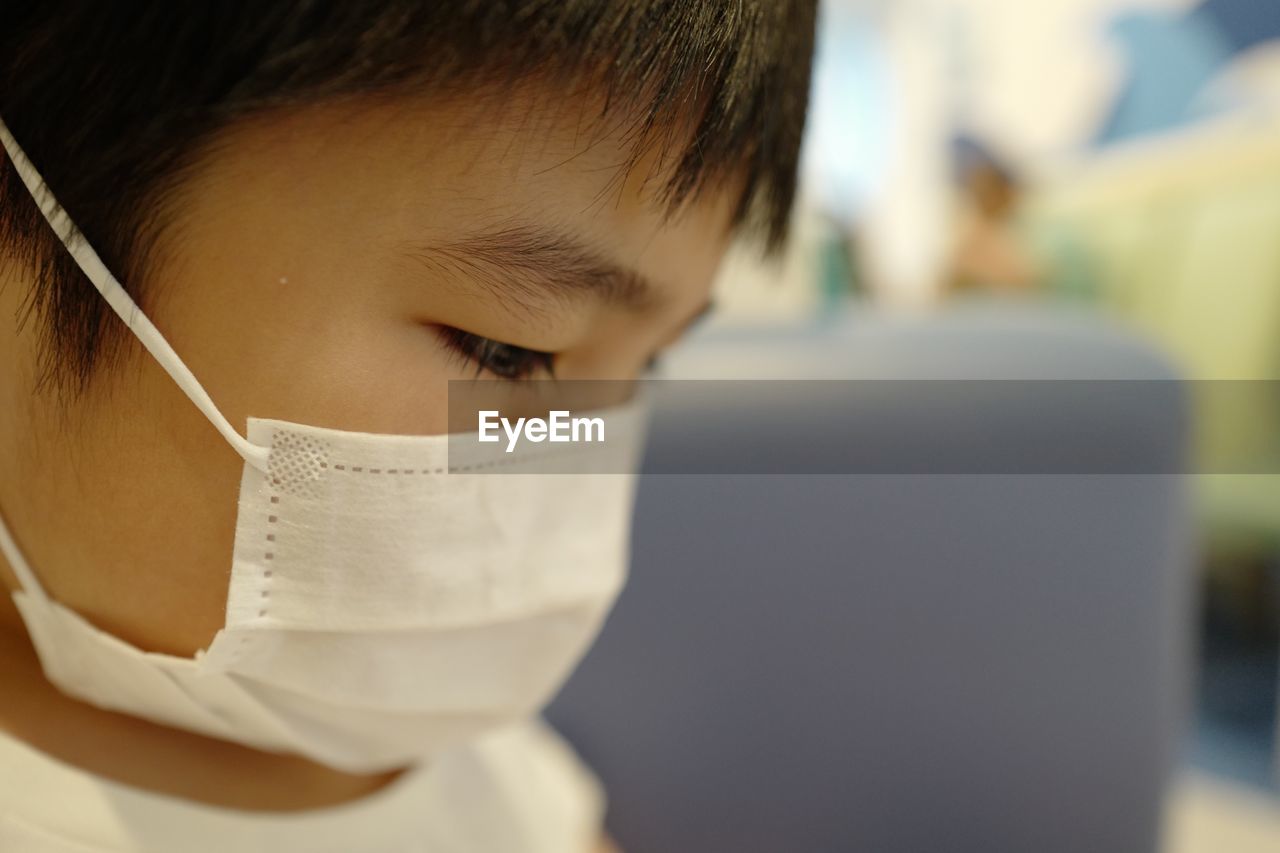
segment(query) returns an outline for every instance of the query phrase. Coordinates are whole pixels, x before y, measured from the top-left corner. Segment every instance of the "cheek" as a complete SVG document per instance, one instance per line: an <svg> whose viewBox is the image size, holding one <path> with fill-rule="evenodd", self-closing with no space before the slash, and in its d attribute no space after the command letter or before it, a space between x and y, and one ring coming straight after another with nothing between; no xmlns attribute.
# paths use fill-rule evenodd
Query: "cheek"
<svg viewBox="0 0 1280 853"><path fill-rule="evenodd" d="M188 656L206 646L223 623L240 466L238 458L209 427L190 415L194 408L174 387L172 381L144 355L124 366L110 388L100 384L71 424L44 430L17 476L23 492L4 494L4 507L34 572L53 597L85 616L89 621L145 650Z"/></svg>
<svg viewBox="0 0 1280 853"><path fill-rule="evenodd" d="M73 452L64 449L65 429L47 428L48 440L16 482L38 484L29 494L5 495L4 507L31 550L27 557L51 594L101 627L146 650L189 656L206 647L224 622L243 462L148 353L137 351L78 420ZM154 319L236 430L243 432L249 415L379 432L443 432L446 425L444 398L446 358L428 331L407 320L393 319L370 303L351 305L349 286L301 274L273 290L242 272L214 263L157 302Z"/></svg>
<svg viewBox="0 0 1280 853"><path fill-rule="evenodd" d="M149 355L139 352L101 402L81 419L76 453L68 454L51 445L17 480L41 485L23 499L14 526L39 548L28 556L49 592L97 625L146 650L189 656L206 647L223 624L244 463ZM155 318L235 428L243 432L247 415L382 432L444 432L446 425L444 354L425 329L407 321L374 323L357 315L344 324L315 324L295 312L295 326L270 320L275 300L246 298L236 311L220 300L174 297Z"/></svg>
<svg viewBox="0 0 1280 853"><path fill-rule="evenodd" d="M344 275L327 266L322 248L305 258L282 258L274 266L291 271L286 280L251 281L238 269L209 266L199 278L184 281L184 298L156 320L181 350L184 358L236 430L243 431L248 417L272 418L347 430L387 433L426 434L445 430L446 379L457 369L435 335L387 297L396 290L385 283L374 264Z"/></svg>

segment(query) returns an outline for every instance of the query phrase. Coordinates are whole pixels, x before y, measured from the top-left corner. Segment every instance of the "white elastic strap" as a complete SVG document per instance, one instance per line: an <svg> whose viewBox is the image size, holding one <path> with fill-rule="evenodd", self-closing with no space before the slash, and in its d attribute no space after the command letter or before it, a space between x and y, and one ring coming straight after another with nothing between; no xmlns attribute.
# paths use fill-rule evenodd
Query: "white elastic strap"
<svg viewBox="0 0 1280 853"><path fill-rule="evenodd" d="M21 588L25 592L41 600L47 599L47 595L27 563L6 525L2 516L0 516L0 551L14 572Z"/></svg>
<svg viewBox="0 0 1280 853"><path fill-rule="evenodd" d="M95 251L79 232L0 118L0 141L9 155L17 172L52 229L84 273L115 312L162 367L246 462L261 470L266 471L269 449L252 443L238 433L222 414L196 378L169 344L107 268Z"/></svg>

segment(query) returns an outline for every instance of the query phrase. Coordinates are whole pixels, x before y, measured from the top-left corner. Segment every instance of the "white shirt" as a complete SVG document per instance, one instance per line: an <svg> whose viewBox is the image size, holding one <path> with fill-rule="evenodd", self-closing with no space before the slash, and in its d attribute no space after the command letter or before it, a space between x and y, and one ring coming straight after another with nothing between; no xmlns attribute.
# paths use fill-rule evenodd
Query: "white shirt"
<svg viewBox="0 0 1280 853"><path fill-rule="evenodd" d="M387 788L352 803L305 812L279 813L247 812L203 805L122 785L60 762L0 732L0 852L19 853L349 853L588 853L600 839L604 800L599 783L547 724L537 721L513 726L443 755L428 766L405 773Z"/></svg>

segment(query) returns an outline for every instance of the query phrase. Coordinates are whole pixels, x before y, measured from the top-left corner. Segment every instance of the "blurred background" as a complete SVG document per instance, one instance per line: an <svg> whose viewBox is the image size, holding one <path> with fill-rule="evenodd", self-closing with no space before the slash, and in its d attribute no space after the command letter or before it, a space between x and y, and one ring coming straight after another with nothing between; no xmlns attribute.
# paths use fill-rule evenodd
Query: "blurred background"
<svg viewBox="0 0 1280 853"><path fill-rule="evenodd" d="M1280 5L1271 0L825 0L795 242L780 265L763 265L747 252L729 262L721 283L718 322L724 326L814 321L856 313L935 316L994 302L1099 319L1150 343L1186 378L1202 380L1280 380ZM1199 588L1195 720L1185 745L1180 781L1169 811L1166 847L1172 851L1280 850L1280 747L1277 742L1280 648L1280 476L1205 474L1195 480ZM1229 441L1266 461L1280 459L1280 423L1267 412L1205 412L1200 442Z"/></svg>

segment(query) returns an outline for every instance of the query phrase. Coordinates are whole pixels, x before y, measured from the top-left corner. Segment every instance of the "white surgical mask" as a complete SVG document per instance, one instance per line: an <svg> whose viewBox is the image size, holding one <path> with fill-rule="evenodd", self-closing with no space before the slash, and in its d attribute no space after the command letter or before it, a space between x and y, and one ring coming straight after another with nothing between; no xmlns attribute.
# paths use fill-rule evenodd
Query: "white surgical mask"
<svg viewBox="0 0 1280 853"><path fill-rule="evenodd" d="M81 269L146 348L244 459L225 625L195 659L143 651L98 628L48 596L1 521L0 547L22 586L13 594L48 679L65 693L96 706L256 748L296 754L348 772L376 772L416 763L453 744L539 711L591 643L624 580L634 475L607 473L633 469L639 457L643 416L637 403L604 413L609 441L571 458L561 474L520 474L520 459L500 473L459 473L449 468L448 437L356 433L249 417L246 437L237 433L172 349L57 207L38 175L1 121L0 137L19 174Z"/></svg>

